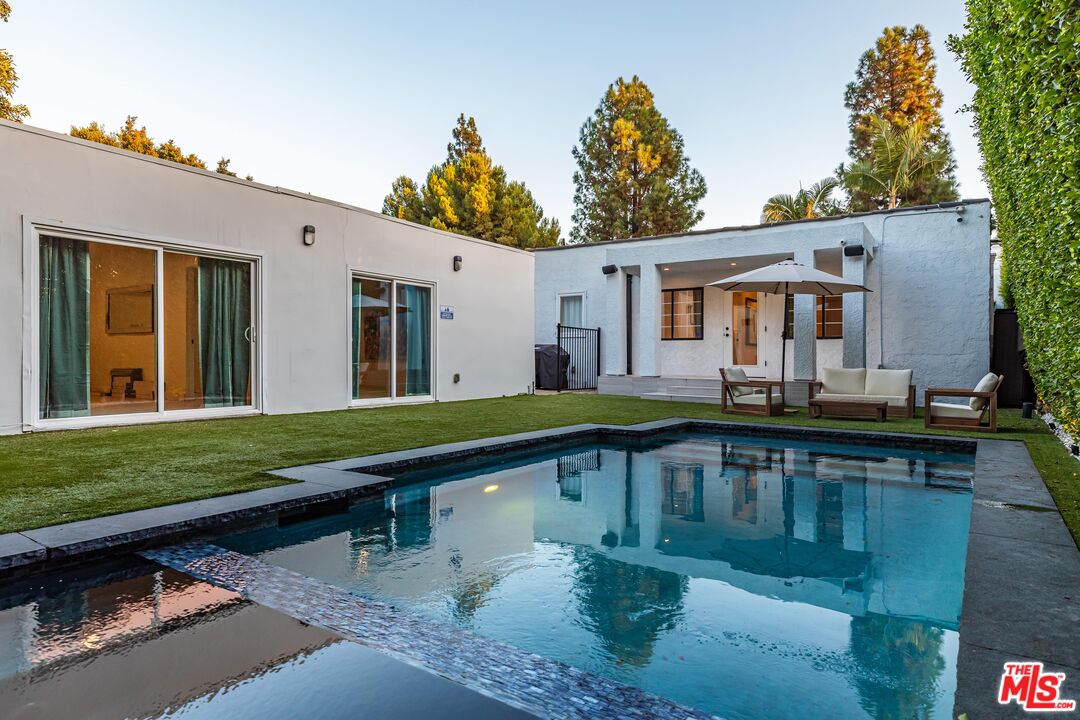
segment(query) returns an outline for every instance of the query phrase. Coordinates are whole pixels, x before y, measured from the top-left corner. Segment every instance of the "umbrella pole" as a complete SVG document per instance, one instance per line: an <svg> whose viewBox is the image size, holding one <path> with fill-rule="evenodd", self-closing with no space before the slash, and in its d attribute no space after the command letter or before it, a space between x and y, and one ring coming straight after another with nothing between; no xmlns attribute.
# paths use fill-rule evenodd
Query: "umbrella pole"
<svg viewBox="0 0 1080 720"><path fill-rule="evenodd" d="M787 314L787 307L788 299L787 284L785 283L784 303L782 315L782 327L781 334L782 342L781 371L780 382L785 384L786 368L786 350Z"/></svg>

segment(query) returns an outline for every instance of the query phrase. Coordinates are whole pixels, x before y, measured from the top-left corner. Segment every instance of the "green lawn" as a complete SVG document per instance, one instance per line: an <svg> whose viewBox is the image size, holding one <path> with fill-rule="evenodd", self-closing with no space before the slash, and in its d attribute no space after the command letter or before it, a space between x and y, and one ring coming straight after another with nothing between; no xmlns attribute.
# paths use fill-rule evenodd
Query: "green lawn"
<svg viewBox="0 0 1080 720"><path fill-rule="evenodd" d="M777 419L722 415L718 406L688 403L668 403L613 396L566 394L355 410L57 432L0 437L0 533L282 484L264 471L288 466L586 422L626 424L675 416L923 433L922 420L890 420L886 423L840 419L809 420L804 411ZM1080 538L1080 466L1039 420L1022 420L1017 411L1002 411L996 438L1025 441L1075 538Z"/></svg>

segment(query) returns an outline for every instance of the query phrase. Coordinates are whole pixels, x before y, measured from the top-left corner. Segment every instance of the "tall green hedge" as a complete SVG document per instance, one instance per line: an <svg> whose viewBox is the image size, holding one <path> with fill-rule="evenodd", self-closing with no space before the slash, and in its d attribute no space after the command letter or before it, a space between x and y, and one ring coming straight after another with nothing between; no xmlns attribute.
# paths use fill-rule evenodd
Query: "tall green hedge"
<svg viewBox="0 0 1080 720"><path fill-rule="evenodd" d="M976 88L973 102L977 132L985 163L985 172L995 206L1009 281L1024 334L1029 368L1041 397L1071 434L1080 437L1080 0L967 0L968 16L965 35L950 38L950 44Z"/></svg>

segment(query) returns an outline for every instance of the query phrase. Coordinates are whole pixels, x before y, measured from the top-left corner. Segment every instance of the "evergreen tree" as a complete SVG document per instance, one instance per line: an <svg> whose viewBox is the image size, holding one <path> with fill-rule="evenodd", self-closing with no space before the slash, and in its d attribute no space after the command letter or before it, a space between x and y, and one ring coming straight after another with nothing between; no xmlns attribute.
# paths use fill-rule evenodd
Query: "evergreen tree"
<svg viewBox="0 0 1080 720"><path fill-rule="evenodd" d="M849 153L854 163L873 164L874 117L884 117L901 132L918 123L924 128L930 150L944 152L948 160L944 168L934 176L924 179L904 192L900 200L905 205L928 204L958 199L952 148L941 118L942 93L935 83L936 67L929 33L923 25L916 25L910 29L900 26L885 28L874 47L866 51L860 59L854 81L848 84L844 98L850 112L849 127L851 134ZM851 211L882 209L887 203L887 198L853 190L851 194ZM842 177L849 169L841 165L837 175Z"/></svg>
<svg viewBox="0 0 1080 720"><path fill-rule="evenodd" d="M137 126L137 116L129 115L121 129L115 132L108 132L104 126L95 121L81 127L72 126L70 132L72 136L126 150L190 166L206 169L206 164L194 153L186 153L171 139L157 145L144 126ZM224 160L226 170L229 161ZM221 172L221 162L217 170Z"/></svg>
<svg viewBox="0 0 1080 720"><path fill-rule="evenodd" d="M620 78L608 88L594 114L582 126L578 145L572 151L578 167L573 177L575 186L572 242L588 242L680 232L691 229L704 215L697 205L706 193L706 185L701 173L691 167L684 153L683 139L656 108L652 91L635 75L630 81Z"/></svg>
<svg viewBox="0 0 1080 720"><path fill-rule="evenodd" d="M27 105L14 103L12 99L18 83L18 76L16 72L12 55L0 47L0 119L21 123L30 115ZM8 22L11 11L10 4L5 0L0 0L0 21Z"/></svg>
<svg viewBox="0 0 1080 720"><path fill-rule="evenodd" d="M560 228L557 221L544 217L543 211L523 182L509 181L504 167L495 164L485 149L474 118L458 117L444 163L432 167L422 187L405 175L393 180L390 193L385 197L382 210L384 214L452 232L521 248L547 247L559 243Z"/></svg>

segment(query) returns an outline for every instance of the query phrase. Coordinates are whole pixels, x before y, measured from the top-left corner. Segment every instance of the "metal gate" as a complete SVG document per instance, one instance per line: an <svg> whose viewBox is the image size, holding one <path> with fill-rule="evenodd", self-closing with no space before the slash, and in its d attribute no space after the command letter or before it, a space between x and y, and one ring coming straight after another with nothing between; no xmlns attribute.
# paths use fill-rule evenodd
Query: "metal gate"
<svg viewBox="0 0 1080 720"><path fill-rule="evenodd" d="M600 329L575 327L558 324L557 329L557 343L561 353L569 357L569 365L565 374L559 373L559 390L573 390L596 389L600 370Z"/></svg>

